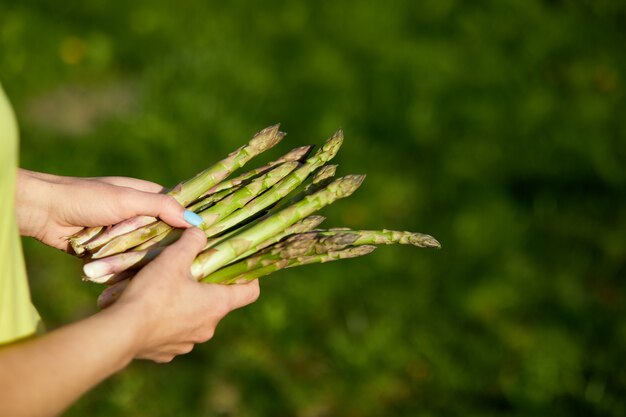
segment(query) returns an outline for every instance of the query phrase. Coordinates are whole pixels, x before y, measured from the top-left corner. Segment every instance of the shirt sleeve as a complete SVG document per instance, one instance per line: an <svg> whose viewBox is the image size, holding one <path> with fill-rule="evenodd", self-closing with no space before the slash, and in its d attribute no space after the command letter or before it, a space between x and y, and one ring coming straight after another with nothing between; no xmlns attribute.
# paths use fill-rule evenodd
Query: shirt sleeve
<svg viewBox="0 0 626 417"><path fill-rule="evenodd" d="M0 197L0 253L0 345L35 334L40 318L31 301L20 237L15 215L15 184L17 171L18 153L18 133L15 117L0 84Z"/></svg>

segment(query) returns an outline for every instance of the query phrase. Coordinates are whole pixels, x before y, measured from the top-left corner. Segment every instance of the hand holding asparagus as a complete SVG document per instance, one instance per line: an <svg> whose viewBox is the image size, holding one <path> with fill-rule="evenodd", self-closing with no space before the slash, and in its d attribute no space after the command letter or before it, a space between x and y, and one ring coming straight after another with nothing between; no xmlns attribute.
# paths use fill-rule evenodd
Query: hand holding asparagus
<svg viewBox="0 0 626 417"><path fill-rule="evenodd" d="M231 178L227 178L255 157L280 142L285 135L275 124L259 132L245 145L189 180L181 183L168 193L189 210L196 212L204 220L200 227L209 239L203 251L198 254L191 266L191 274L198 281L226 284L246 282L285 268L361 256L373 251L377 245L408 244L424 248L440 248L439 242L430 235L395 230L353 230L342 228L313 230L325 219L313 213L339 199L347 197L357 190L364 180L365 175L348 175L332 180L338 166L327 164L337 153L343 141L343 134L341 130L332 135L319 150L307 158L313 146L297 147L274 161ZM137 270L156 257L180 236L181 230L175 229L158 219L142 216L105 228L86 228L68 239L78 255L87 256L84 271L86 280L112 285L100 296L99 304L102 308L115 302Z"/></svg>

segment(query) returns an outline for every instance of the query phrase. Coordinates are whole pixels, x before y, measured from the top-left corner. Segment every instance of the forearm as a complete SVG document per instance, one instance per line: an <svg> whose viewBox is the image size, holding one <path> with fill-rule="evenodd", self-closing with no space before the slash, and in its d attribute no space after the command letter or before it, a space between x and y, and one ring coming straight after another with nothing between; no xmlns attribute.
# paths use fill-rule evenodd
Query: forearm
<svg viewBox="0 0 626 417"><path fill-rule="evenodd" d="M107 377L125 367L135 355L138 344L136 327L125 311L112 309L103 311L87 319L64 327L38 338L20 342L0 348L0 415L13 416L49 416L58 415L81 395Z"/></svg>

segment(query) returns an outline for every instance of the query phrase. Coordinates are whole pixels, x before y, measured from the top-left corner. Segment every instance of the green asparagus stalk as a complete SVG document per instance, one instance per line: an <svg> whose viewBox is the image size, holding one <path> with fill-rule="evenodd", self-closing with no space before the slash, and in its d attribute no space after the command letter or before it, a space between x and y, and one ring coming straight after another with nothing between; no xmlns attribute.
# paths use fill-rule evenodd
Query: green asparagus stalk
<svg viewBox="0 0 626 417"><path fill-rule="evenodd" d="M282 240L286 237L291 235L303 233L312 230L324 221L325 217L317 215L313 215L305 218L275 235L269 238L254 248L247 251L233 260L235 262L251 255Z"/></svg>
<svg viewBox="0 0 626 417"><path fill-rule="evenodd" d="M315 186L329 179L332 179L334 176L339 165L326 165L319 168L315 173L312 179L312 183L305 188L305 192L309 190Z"/></svg>
<svg viewBox="0 0 626 417"><path fill-rule="evenodd" d="M332 180L336 172L338 165L324 165L317 170L314 174L311 183L305 186L303 190L297 193L291 198L284 199L267 213L266 218L281 210L303 199L305 196L310 195L328 185Z"/></svg>
<svg viewBox="0 0 626 417"><path fill-rule="evenodd" d="M371 245L408 244L423 248L441 248L440 244L434 237L424 234L405 231L384 230L352 230L348 228L335 228L328 230L312 231L303 235L316 235L319 240L324 244L329 241L322 240L323 237L330 238L342 238L346 236L354 236L354 240L350 244L354 246ZM255 248L248 251L241 256L235 259L230 265L215 272L214 274L228 274L227 269L234 265L237 261L257 253L255 256L243 261L250 263L258 256L263 256L265 252L261 251L265 246L260 245ZM284 245L288 245L293 241L288 239L280 243ZM283 236L279 235L277 240L271 239L275 242L281 240ZM335 249L321 249L321 251L327 251ZM304 233L304 231L298 231L297 233ZM324 248L323 246L317 246L317 248ZM287 257L283 252L283 257ZM321 253L319 249L317 253Z"/></svg>
<svg viewBox="0 0 626 417"><path fill-rule="evenodd" d="M334 157L338 151L343 141L343 131L339 130L329 138L322 148L317 151L313 156L308 159L304 165L290 174L265 193L254 199L245 206L224 219L205 230L206 235L209 237L214 236L240 223L275 203L295 189L314 171Z"/></svg>
<svg viewBox="0 0 626 417"><path fill-rule="evenodd" d="M181 205L186 206L197 199L201 195L214 186L223 180L234 171L241 167L251 159L275 145L282 140L285 134L277 129L280 125L276 124L260 131L252 138L248 144L232 153L226 158L211 167L204 170L191 179L181 183L172 190L168 194L174 197Z"/></svg>
<svg viewBox="0 0 626 417"><path fill-rule="evenodd" d="M199 200L195 203L187 207L188 210L198 213L210 207L224 198L241 188L241 185L237 185L229 188L223 189L214 193L208 195Z"/></svg>
<svg viewBox="0 0 626 417"><path fill-rule="evenodd" d="M275 184L284 178L299 166L299 162L292 161L283 163L257 179L254 180L239 190L231 194L212 207L199 213L203 220L202 228L205 229L221 220L234 211L243 207L251 200L269 189Z"/></svg>
<svg viewBox="0 0 626 417"><path fill-rule="evenodd" d="M187 206L201 195L224 179L231 173L242 166L255 156L272 147L282 140L285 134L278 130L279 124L268 127L255 134L248 144L238 149L216 164L204 170L191 179L179 184L166 194L173 196L182 206ZM79 249L83 254L86 250L90 252L102 246L115 237L157 221L155 217L141 216L117 224L85 244L85 250Z"/></svg>
<svg viewBox="0 0 626 417"><path fill-rule="evenodd" d="M215 280L212 274L202 279L203 282L208 282L224 284L233 284L244 283L270 274L282 269L306 265L314 263L322 263L361 256L368 254L375 250L377 246L369 245L349 247L346 249L308 256L284 259L253 269L244 272L236 276L228 278L219 282Z"/></svg>
<svg viewBox="0 0 626 417"><path fill-rule="evenodd" d="M208 195L242 184L254 177L265 173L280 164L287 162L296 162L303 161L313 148L313 145L308 145L306 146L298 147L293 149L286 154L276 160L269 163L263 166L244 173L234 178L222 182L213 187L204 194Z"/></svg>
<svg viewBox="0 0 626 417"><path fill-rule="evenodd" d="M270 171L222 199L214 205L199 213L203 221L201 228L205 229L236 210L242 207L249 201L259 194L266 190L294 170L300 163L292 161L281 164ZM117 237L113 239L92 255L94 259L97 259L120 253L143 243L149 240L155 240L155 238L173 229L173 228L163 221L159 221L147 226L133 231Z"/></svg>
<svg viewBox="0 0 626 417"><path fill-rule="evenodd" d="M295 204L283 210L225 241L221 242L215 246L201 253L192 264L191 270L194 277L199 280L227 264L253 247L273 236L307 216L338 199L351 195L361 184L365 177L364 175L350 175L338 179L323 189Z"/></svg>
<svg viewBox="0 0 626 417"><path fill-rule="evenodd" d="M344 233L348 231L358 235L358 239L352 245L372 245L407 244L423 248L441 248L440 243L433 237L426 234L404 231L386 230L388 229L378 230L354 230L343 228L337 228L326 231L318 231L322 236L332 236L336 233Z"/></svg>
<svg viewBox="0 0 626 417"><path fill-rule="evenodd" d="M262 217L252 222L248 223L245 227L250 227L279 211L301 200L307 195L309 195L328 185L332 180L337 168L337 165L325 165L316 170L313 176L312 182L305 187L303 191L301 191L284 203L280 203L271 209ZM318 223L305 230L291 231L289 229L284 232L277 235L275 240L272 238L268 239L268 243L262 247L268 246L277 241L290 234L301 233L312 229L321 223L323 217ZM233 262L234 262L255 252L251 250L246 253L236 258ZM319 216L311 216L315 218Z"/></svg>
<svg viewBox="0 0 626 417"><path fill-rule="evenodd" d="M350 232L344 233L337 233L330 236L326 236L316 233L302 233L291 236L281 242L267 248L254 255L237 262L224 267L212 273L204 282L212 282L216 283L227 282L232 278L250 270L265 266L283 259L290 259L305 256L311 256L344 249L358 239L358 235Z"/></svg>

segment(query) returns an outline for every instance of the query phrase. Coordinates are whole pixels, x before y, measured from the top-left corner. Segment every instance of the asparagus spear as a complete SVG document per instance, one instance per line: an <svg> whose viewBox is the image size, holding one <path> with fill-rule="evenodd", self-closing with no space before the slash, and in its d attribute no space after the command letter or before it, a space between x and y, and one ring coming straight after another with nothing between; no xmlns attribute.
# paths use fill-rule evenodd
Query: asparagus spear
<svg viewBox="0 0 626 417"><path fill-rule="evenodd" d="M181 229L172 229L159 234L137 246L128 250L131 251L140 251L152 248L159 246L166 246L179 238L180 234L177 235L176 239L172 240L168 240L168 238L172 232L177 231L181 231L182 234Z"/></svg>
<svg viewBox="0 0 626 417"><path fill-rule="evenodd" d="M254 177L265 173L274 167L282 163L289 162L296 162L304 160L313 148L313 145L309 145L305 146L299 147L293 149L286 154L276 160L269 163L263 166L244 173L236 177L229 180L226 180L216 185L204 194L208 195L236 186L241 184Z"/></svg>
<svg viewBox="0 0 626 417"><path fill-rule="evenodd" d="M338 228L325 231L318 231L322 236L332 236L337 233L344 233L350 231L358 235L358 239L352 244L356 246L370 244L379 245L383 244L386 245L398 243L399 244L408 244L423 248L441 248L440 243L433 237L426 234L404 231L386 230L388 229L378 230L354 230L342 228Z"/></svg>
<svg viewBox="0 0 626 417"><path fill-rule="evenodd" d="M306 232L312 230L324 221L325 217L317 215L311 215L297 222L283 231L269 238L254 248L247 251L233 260L233 262L240 260L280 241L286 237L292 235Z"/></svg>
<svg viewBox="0 0 626 417"><path fill-rule="evenodd" d="M221 242L215 246L201 253L192 264L192 274L197 280L208 275L227 264L237 257L253 247L273 236L307 216L340 198L348 197L360 186L365 177L364 175L350 175L338 179L323 189L295 204L283 210L225 241Z"/></svg>
<svg viewBox="0 0 626 417"><path fill-rule="evenodd" d="M377 246L369 245L349 247L342 250L309 256L286 259L282 259L264 266L244 272L237 276L232 277L218 283L225 284L234 284L243 283L265 276L282 269L305 265L315 263L321 263L361 256L368 254L375 250ZM217 282L212 280L212 274L202 279L203 282Z"/></svg>
<svg viewBox="0 0 626 417"><path fill-rule="evenodd" d="M173 196L183 207L188 205L209 189L217 184L234 171L242 166L255 156L272 147L282 140L286 133L278 131L279 125L277 124L261 130L250 140L248 144L238 149L216 164L204 170L191 179L179 184L166 194ZM84 245L86 251L91 251L102 246L115 237L156 221L155 217L141 216L117 224Z"/></svg>
<svg viewBox="0 0 626 417"><path fill-rule="evenodd" d="M276 183L284 178L300 165L298 162L292 161L283 163L257 179L228 196L212 207L199 213L203 220L203 229L216 223L234 211L242 207L255 197L261 194L272 187Z"/></svg>
<svg viewBox="0 0 626 417"><path fill-rule="evenodd" d="M199 213L202 218L203 222L202 228L204 229L245 205L248 201L269 188L296 168L300 163L291 161L283 163L250 183L227 196L214 205ZM133 231L117 237L113 239L93 254L93 258L97 259L120 253L143 243L173 229L173 228L163 221L158 221L150 225Z"/></svg>
<svg viewBox="0 0 626 417"><path fill-rule="evenodd" d="M224 179L231 173L242 166L254 157L272 147L282 140L285 134L277 129L280 125L276 124L260 131L252 138L248 144L232 153L226 158L213 166L204 170L191 179L181 183L172 190L168 194L173 196L181 205L186 206L188 205L209 189Z"/></svg>
<svg viewBox="0 0 626 417"><path fill-rule="evenodd" d="M118 299L130 282L130 279L126 279L119 281L106 288L100 295L97 300L97 306L103 309L108 307L114 303Z"/></svg>
<svg viewBox="0 0 626 417"><path fill-rule="evenodd" d="M303 233L294 235L281 242L267 248L254 255L220 269L214 272L203 281L217 283L227 282L232 278L236 277L245 272L277 262L282 259L290 259L305 256L311 256L344 249L358 239L358 235L350 232L338 233L328 236L327 237L315 232L311 233Z"/></svg>
<svg viewBox="0 0 626 417"><path fill-rule="evenodd" d="M75 234L68 238L70 244L76 254L80 256L86 251L82 245L100 233L104 229L103 225L98 227L84 228Z"/></svg>
<svg viewBox="0 0 626 417"><path fill-rule="evenodd" d="M320 184L329 179L333 178L339 165L326 165L319 168L314 175L312 180L312 184L308 185L305 189L305 193L310 190L319 184Z"/></svg>
<svg viewBox="0 0 626 417"><path fill-rule="evenodd" d="M313 171L321 166L334 157L338 151L343 141L343 131L339 130L329 138L322 148L317 151L313 156L308 159L304 165L289 175L278 183L267 192L254 199L241 209L205 230L206 235L209 237L214 236L238 224L275 203L287 195L306 179Z"/></svg>
<svg viewBox="0 0 626 417"><path fill-rule="evenodd" d="M316 170L313 176L312 182L304 188L304 190L298 193L292 198L285 203L281 203L271 209L264 216L250 223L245 227L250 227L279 211L303 199L306 195L310 195L329 184L337 169L337 165L325 165ZM267 243L256 249L260 249L278 241L287 235L304 232L312 229L321 223L325 218L321 218L318 223L307 228L297 229L293 231L289 230L280 233L276 236L268 239ZM248 252L237 257L234 262L255 252L253 250L249 250ZM313 221L317 221L316 217L322 216L311 216Z"/></svg>
<svg viewBox="0 0 626 417"><path fill-rule="evenodd" d="M199 200L193 204L187 207L188 210L193 211L197 213L206 209L210 207L214 204L220 201L224 198L241 188L241 185L237 185L229 188L223 189L217 192L208 195Z"/></svg>
<svg viewBox="0 0 626 417"><path fill-rule="evenodd" d="M423 248L441 248L440 244L434 237L424 234L405 231L384 230L354 230L347 228L334 228L327 230L312 231L309 233L316 233L320 237L326 237L330 238L334 236L342 237L348 234L357 238L350 245L359 246L363 245L400 244L408 244ZM289 228L282 234L280 234L270 239L267 244L262 244L246 252L232 261L230 265L234 265L238 261L256 253L263 254L261 250L270 245L281 240L284 236L296 233L304 233L305 230L293 232L289 233ZM219 269L216 273L222 272L226 268ZM290 241L290 239L284 241L287 245ZM314 226L305 231L311 230ZM296 223L292 228L298 224Z"/></svg>
<svg viewBox="0 0 626 417"><path fill-rule="evenodd" d="M281 210L301 200L306 196L312 194L328 185L332 180L336 172L338 165L324 165L317 170L314 174L311 183L305 186L303 190L295 194L293 197L283 200L269 211L265 217L268 217Z"/></svg>
<svg viewBox="0 0 626 417"><path fill-rule="evenodd" d="M250 182L250 180L269 171L273 168L281 164L288 162L299 162L303 161L313 148L313 145L306 145L308 146L296 147L276 160L269 163L261 167L253 169L234 178L225 180L216 185L205 193L195 202L187 208L197 213L203 210L243 186Z"/></svg>

